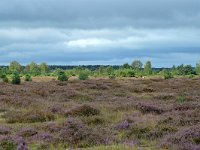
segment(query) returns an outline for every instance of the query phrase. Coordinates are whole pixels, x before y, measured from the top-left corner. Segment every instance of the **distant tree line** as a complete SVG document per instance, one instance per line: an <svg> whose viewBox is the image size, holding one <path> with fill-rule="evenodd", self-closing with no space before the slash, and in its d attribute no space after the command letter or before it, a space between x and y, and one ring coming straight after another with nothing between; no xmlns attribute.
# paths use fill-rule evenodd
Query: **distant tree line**
<svg viewBox="0 0 200 150"><path fill-rule="evenodd" d="M120 66L114 65L116 66L112 66L106 65L108 66L96 65L71 66L63 66L49 65L45 62L38 64L34 62L32 62L26 66L22 66L19 62L15 61L10 62L9 66L1 66L0 69L0 76L4 81L8 81L9 77L10 78L15 81L16 80L18 84L19 82L19 78L23 76L24 76L26 81L31 81L31 76L57 76L59 80L63 80L64 81L68 80L69 77L74 76L78 76L80 80L81 79L88 79L89 75L91 77L108 77L114 79L112 78L121 77L132 77L155 76L162 76L166 79L172 78L175 76L187 76L191 77L195 76L200 75L200 61L198 62L197 63L195 68L194 69L191 65L187 65L173 66L170 68L153 68L151 62L152 61L147 61L143 66L143 63L139 60L134 60L131 64L127 63L124 64Z"/></svg>

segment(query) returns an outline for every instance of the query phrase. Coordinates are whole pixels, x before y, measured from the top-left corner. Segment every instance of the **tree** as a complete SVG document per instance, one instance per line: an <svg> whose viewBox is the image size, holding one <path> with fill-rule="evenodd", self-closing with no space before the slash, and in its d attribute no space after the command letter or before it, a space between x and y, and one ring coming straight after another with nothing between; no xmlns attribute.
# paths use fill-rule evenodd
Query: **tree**
<svg viewBox="0 0 200 150"><path fill-rule="evenodd" d="M125 69L130 69L131 67L128 63L124 63L126 64L123 64L122 68Z"/></svg>
<svg viewBox="0 0 200 150"><path fill-rule="evenodd" d="M184 66L183 64L181 65L176 68L177 70L177 74L180 75L189 75L194 74L194 71L191 65L188 65Z"/></svg>
<svg viewBox="0 0 200 150"><path fill-rule="evenodd" d="M144 66L144 71L146 75L151 75L152 73L152 68L151 61L147 61L145 65Z"/></svg>
<svg viewBox="0 0 200 150"><path fill-rule="evenodd" d="M196 63L196 69L195 67L196 74L200 75L200 61Z"/></svg>
<svg viewBox="0 0 200 150"><path fill-rule="evenodd" d="M48 74L49 70L49 69L48 65L44 62L40 64L39 67L42 75L44 75Z"/></svg>
<svg viewBox="0 0 200 150"><path fill-rule="evenodd" d="M58 80L61 81L68 81L68 77L66 75L64 71L61 71L58 76Z"/></svg>
<svg viewBox="0 0 200 150"><path fill-rule="evenodd" d="M108 66L106 70L107 70L107 74L109 75L113 75L114 74L114 70L112 66Z"/></svg>
<svg viewBox="0 0 200 150"><path fill-rule="evenodd" d="M134 60L132 63L132 68L137 70L141 69L143 65L141 61L139 60Z"/></svg>
<svg viewBox="0 0 200 150"><path fill-rule="evenodd" d="M12 78L11 83L14 84L20 84L21 82L20 76L19 73L16 72L12 74Z"/></svg>
<svg viewBox="0 0 200 150"><path fill-rule="evenodd" d="M40 74L40 69L36 63L35 62L31 62L30 66L29 64L30 73L34 76L36 76Z"/></svg>
<svg viewBox="0 0 200 150"><path fill-rule="evenodd" d="M22 71L22 67L19 62L16 61L12 61L9 66L9 71L12 73L16 72L20 73Z"/></svg>

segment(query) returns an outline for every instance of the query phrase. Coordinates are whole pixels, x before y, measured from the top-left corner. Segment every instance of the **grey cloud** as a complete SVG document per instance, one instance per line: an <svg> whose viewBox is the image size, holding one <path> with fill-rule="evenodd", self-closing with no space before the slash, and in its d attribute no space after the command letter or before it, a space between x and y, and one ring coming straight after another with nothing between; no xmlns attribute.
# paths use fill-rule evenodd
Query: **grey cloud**
<svg viewBox="0 0 200 150"><path fill-rule="evenodd" d="M200 1L196 0L175 0L152 0L148 1L144 0L108 0L56 0L8 0L0 2L0 18L2 26L14 24L16 26L31 26L35 27L42 26L53 26L77 28L91 28L114 27L130 26L141 27L170 27L179 26L179 27L192 25L198 27L199 27L200 23L200 16L199 12L200 8ZM189 24L185 23L190 20Z"/></svg>

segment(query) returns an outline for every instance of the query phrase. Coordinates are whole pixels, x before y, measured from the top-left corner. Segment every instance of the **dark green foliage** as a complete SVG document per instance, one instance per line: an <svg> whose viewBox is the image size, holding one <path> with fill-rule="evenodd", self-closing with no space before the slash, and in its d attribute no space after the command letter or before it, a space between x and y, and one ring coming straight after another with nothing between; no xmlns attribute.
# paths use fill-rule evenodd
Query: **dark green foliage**
<svg viewBox="0 0 200 150"><path fill-rule="evenodd" d="M181 65L176 68L177 72L177 75L188 75L196 73L194 71L194 70L191 65L188 65L184 66L183 64Z"/></svg>
<svg viewBox="0 0 200 150"><path fill-rule="evenodd" d="M9 81L9 80L6 75L3 79L2 77L3 81L3 82L8 83Z"/></svg>
<svg viewBox="0 0 200 150"><path fill-rule="evenodd" d="M25 81L32 81L31 76L32 75L26 74L25 77Z"/></svg>
<svg viewBox="0 0 200 150"><path fill-rule="evenodd" d="M135 73L133 69L119 69L118 71L117 69L115 73L117 77L134 77L135 75Z"/></svg>
<svg viewBox="0 0 200 150"><path fill-rule="evenodd" d="M128 63L124 63L126 64L123 64L122 68L125 69L130 69L131 67Z"/></svg>
<svg viewBox="0 0 200 150"><path fill-rule="evenodd" d="M47 75L49 71L49 69L48 65L44 62L39 65L39 66L41 73L41 75Z"/></svg>
<svg viewBox="0 0 200 150"><path fill-rule="evenodd" d="M87 80L89 77L87 72L83 71L81 73L80 71L79 78L81 80Z"/></svg>
<svg viewBox="0 0 200 150"><path fill-rule="evenodd" d="M11 83L14 84L20 84L21 82L20 75L17 73L13 73L11 79Z"/></svg>
<svg viewBox="0 0 200 150"><path fill-rule="evenodd" d="M152 68L151 61L147 61L145 65L144 66L144 73L147 75L151 75L152 73Z"/></svg>
<svg viewBox="0 0 200 150"><path fill-rule="evenodd" d="M132 68L136 70L137 70L141 69L143 65L141 61L139 60L134 60L132 63Z"/></svg>
<svg viewBox="0 0 200 150"><path fill-rule="evenodd" d="M109 77L109 79L115 79L115 75L114 74L110 74Z"/></svg>
<svg viewBox="0 0 200 150"><path fill-rule="evenodd" d="M164 70L164 79L169 79L173 78L173 74L168 70Z"/></svg>
<svg viewBox="0 0 200 150"><path fill-rule="evenodd" d="M58 76L58 80L61 81L68 81L68 77L66 76L65 72L61 71Z"/></svg>
<svg viewBox="0 0 200 150"><path fill-rule="evenodd" d="M9 80L5 74L2 74L0 77L3 81L3 82L8 83L9 81Z"/></svg>
<svg viewBox="0 0 200 150"><path fill-rule="evenodd" d="M20 62L15 61L12 61L9 66L9 71L12 73L18 72L19 74L22 70L22 66L18 63Z"/></svg>

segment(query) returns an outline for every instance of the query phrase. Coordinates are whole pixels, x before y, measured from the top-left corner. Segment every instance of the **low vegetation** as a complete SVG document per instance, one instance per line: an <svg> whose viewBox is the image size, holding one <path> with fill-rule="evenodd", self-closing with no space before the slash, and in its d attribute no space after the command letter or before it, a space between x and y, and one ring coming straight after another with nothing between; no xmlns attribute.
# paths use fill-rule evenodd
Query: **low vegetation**
<svg viewBox="0 0 200 150"><path fill-rule="evenodd" d="M118 68L113 66L100 66L96 68L90 69L82 67L78 67L67 70L60 68L51 69L45 62L38 65L33 62L26 66L22 66L16 61L10 63L9 67L0 67L0 148L0 149L11 150L22 150L33 149L52 150L56 149L60 150L71 149L103 149L157 149L192 150L198 150L200 147L200 136L199 132L200 118L200 81L199 74L200 63L194 68L189 65L181 65L176 67L161 69L153 69L150 60L143 66L142 61L136 60L130 65L126 63Z"/></svg>

